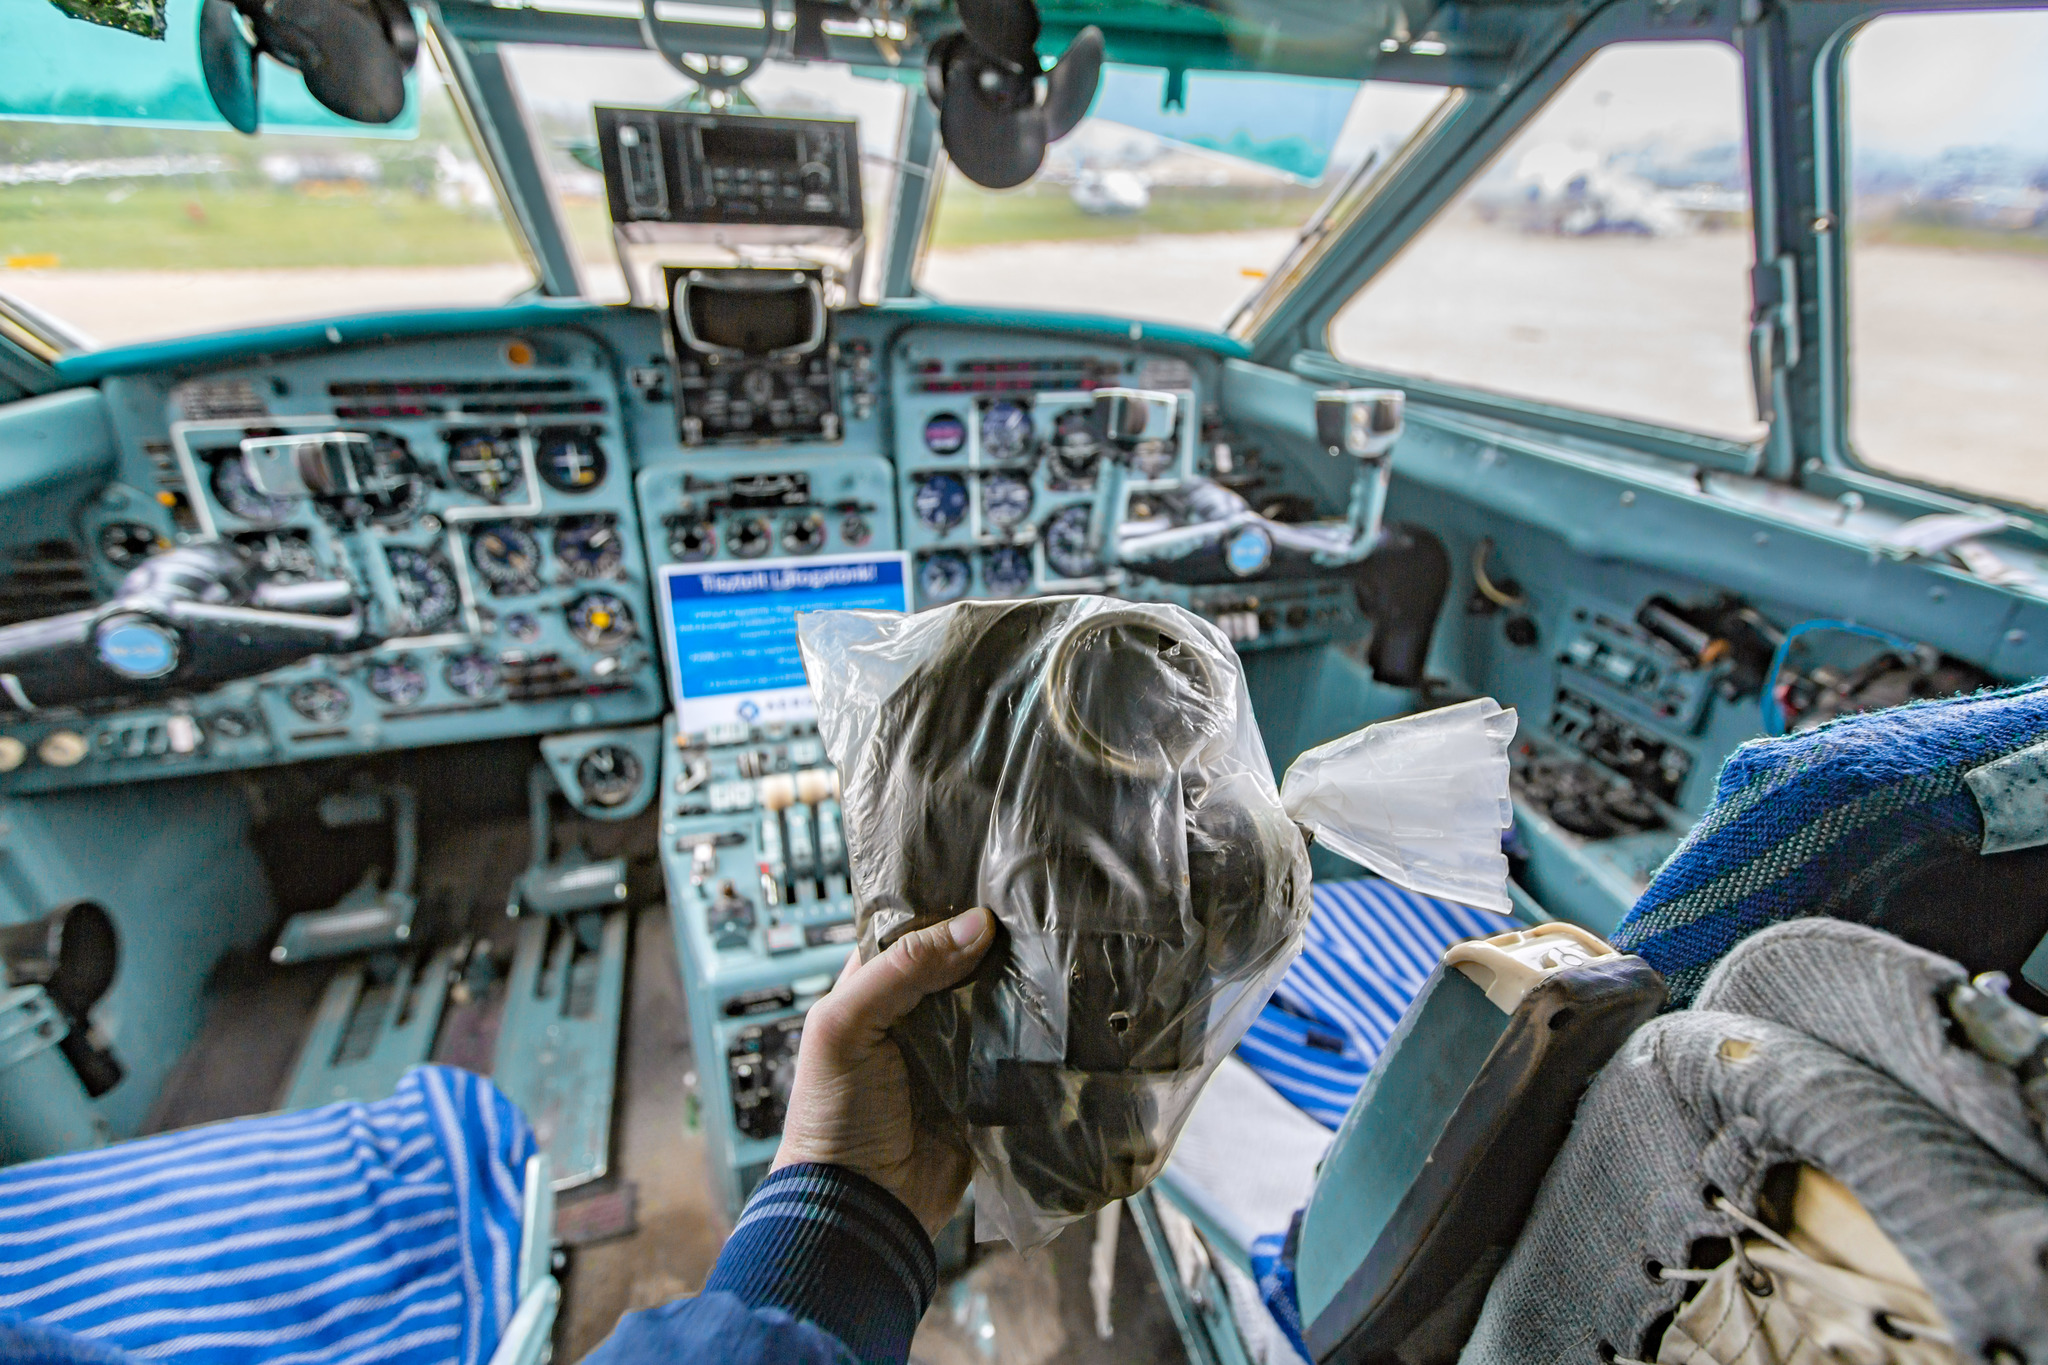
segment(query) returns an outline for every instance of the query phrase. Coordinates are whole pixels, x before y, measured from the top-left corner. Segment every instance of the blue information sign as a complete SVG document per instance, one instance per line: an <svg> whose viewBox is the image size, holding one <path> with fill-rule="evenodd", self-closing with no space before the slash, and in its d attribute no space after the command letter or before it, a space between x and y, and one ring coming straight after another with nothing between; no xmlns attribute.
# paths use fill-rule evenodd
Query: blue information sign
<svg viewBox="0 0 2048 1365"><path fill-rule="evenodd" d="M715 725L784 723L815 718L815 704L807 684L796 633L797 612L826 609L908 610L908 555L894 552L736 563L669 565L660 570L660 622L670 661L670 684L681 730L694 733Z"/></svg>

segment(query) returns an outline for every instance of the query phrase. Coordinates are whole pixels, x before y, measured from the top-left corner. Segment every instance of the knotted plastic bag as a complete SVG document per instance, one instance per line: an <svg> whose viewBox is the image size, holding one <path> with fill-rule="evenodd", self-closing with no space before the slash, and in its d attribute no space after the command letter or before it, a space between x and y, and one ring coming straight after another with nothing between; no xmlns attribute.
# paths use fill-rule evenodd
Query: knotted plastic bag
<svg viewBox="0 0 2048 1365"><path fill-rule="evenodd" d="M800 614L799 636L827 750L838 768L861 955L871 959L902 935L979 905L993 910L1000 938L968 982L924 1001L898 1029L920 1122L964 1132L976 1158L976 1205L985 1227L1023 1249L1049 1240L1066 1224L1140 1190L1158 1173L1206 1077L1238 1041L1299 948L1310 905L1306 830L1277 791L1234 650L1217 628L1179 607L1080 595L1011 602L965 602L913 616L867 610ZM1287 784L1305 793L1300 819L1334 848L1418 889L1505 910L1506 744L1514 717L1488 700L1365 730L1302 756ZM1419 830L1395 808L1465 824Z"/></svg>

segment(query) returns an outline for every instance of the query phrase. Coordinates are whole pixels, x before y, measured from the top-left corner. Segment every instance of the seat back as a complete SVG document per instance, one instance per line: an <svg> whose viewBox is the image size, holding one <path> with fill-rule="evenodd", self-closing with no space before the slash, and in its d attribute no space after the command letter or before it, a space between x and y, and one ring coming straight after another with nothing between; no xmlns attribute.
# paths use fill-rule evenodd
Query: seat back
<svg viewBox="0 0 2048 1365"><path fill-rule="evenodd" d="M1333 1143L1299 1227L1295 1268L1307 1344L1317 1362L1454 1361L1479 1312L1488 1285L1513 1244L1589 1081L1636 1028L1656 1012L1666 996L1656 971L1575 926L1553 922L1451 947L1378 1060Z"/></svg>

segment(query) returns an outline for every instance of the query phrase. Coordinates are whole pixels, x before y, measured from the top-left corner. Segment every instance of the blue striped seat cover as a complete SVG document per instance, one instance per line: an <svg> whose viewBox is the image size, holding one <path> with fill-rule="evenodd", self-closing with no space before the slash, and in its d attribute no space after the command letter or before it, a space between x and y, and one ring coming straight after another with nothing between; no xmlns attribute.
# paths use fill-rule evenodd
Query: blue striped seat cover
<svg viewBox="0 0 2048 1365"><path fill-rule="evenodd" d="M487 1081L454 1068L420 1067L405 1075L392 1098L207 1126L0 1171L0 1316L56 1328L139 1361L321 1365L487 1363L514 1309L525 1162L535 1147L521 1113Z"/></svg>
<svg viewBox="0 0 2048 1365"><path fill-rule="evenodd" d="M1238 1054L1285 1097L1329 1128L1337 1128L1398 1021L1448 946L1463 939L1502 932L1516 926L1509 917L1409 891L1379 877L1313 884L1313 905L1302 951L1238 1047Z"/></svg>

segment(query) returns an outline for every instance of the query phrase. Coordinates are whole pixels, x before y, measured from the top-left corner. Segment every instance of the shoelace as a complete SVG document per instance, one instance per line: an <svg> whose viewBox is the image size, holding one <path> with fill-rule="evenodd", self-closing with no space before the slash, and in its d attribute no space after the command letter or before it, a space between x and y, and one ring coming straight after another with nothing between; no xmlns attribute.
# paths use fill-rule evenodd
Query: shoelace
<svg viewBox="0 0 2048 1365"><path fill-rule="evenodd" d="M1729 1200L1726 1195L1716 1194L1711 1206L1731 1217L1755 1235L1807 1265L1824 1270L1829 1268ZM1874 1314L1879 1330L1894 1336L1953 1346L1953 1334L1933 1324L1921 1323L1886 1312ZM1758 1298L1773 1292L1770 1273L1751 1262L1741 1240L1734 1240L1732 1255L1745 1288ZM1718 1273L1718 1269L1680 1269L1659 1266L1656 1277L1662 1282L1704 1283ZM1868 1306L1839 1293L1822 1275L1805 1282L1814 1292L1830 1297L1860 1313ZM1655 1362L1615 1353L1610 1359L1612 1365L1659 1365Z"/></svg>

